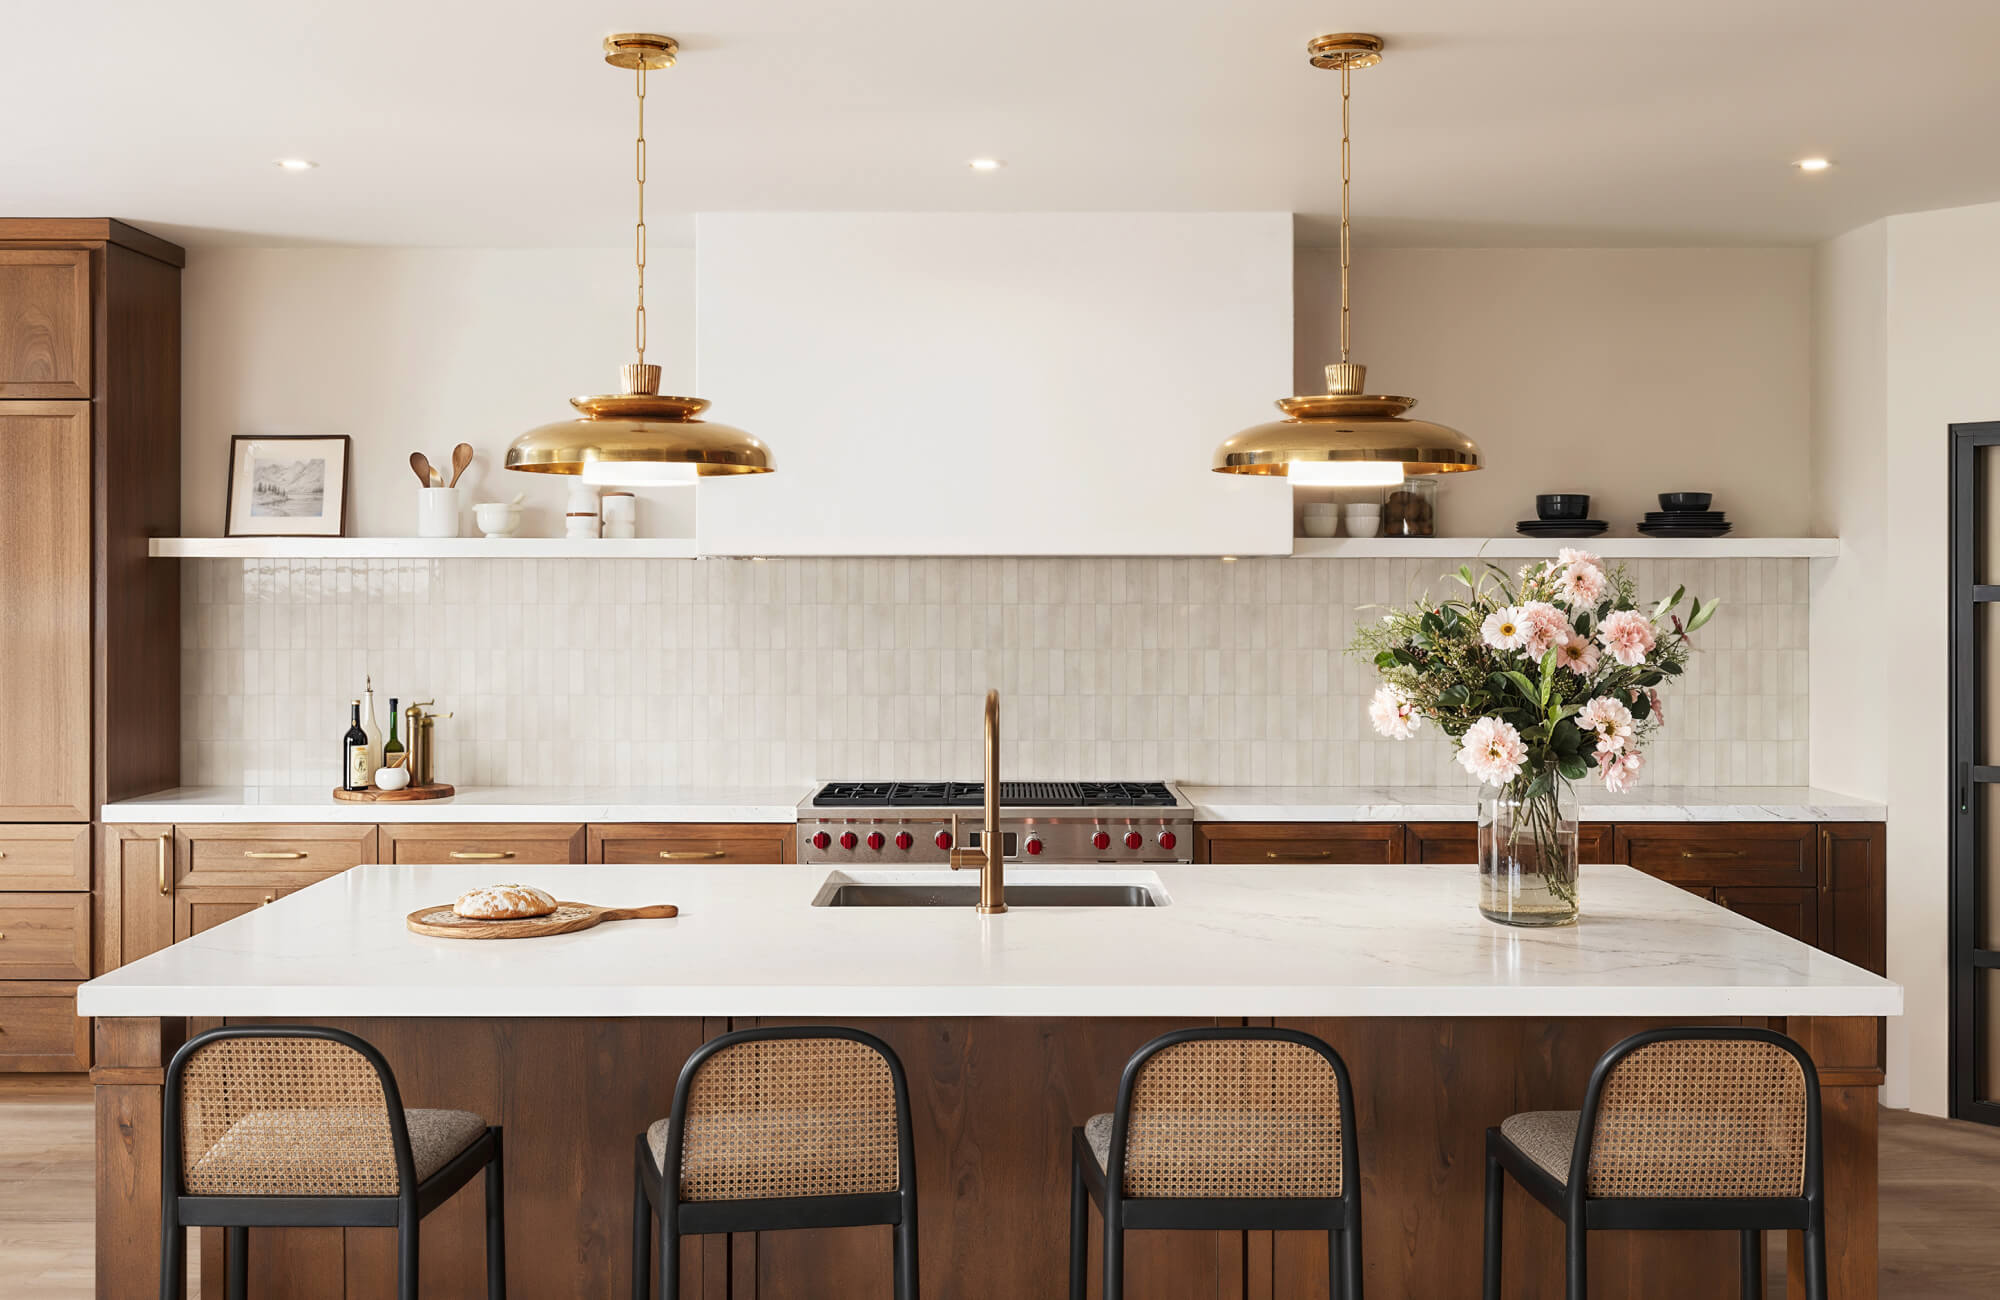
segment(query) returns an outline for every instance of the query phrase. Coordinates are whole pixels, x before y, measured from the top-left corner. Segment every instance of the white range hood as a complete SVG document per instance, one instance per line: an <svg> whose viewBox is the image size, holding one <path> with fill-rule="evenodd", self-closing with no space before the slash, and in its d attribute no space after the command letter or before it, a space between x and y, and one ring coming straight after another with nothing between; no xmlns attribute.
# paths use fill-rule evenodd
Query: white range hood
<svg viewBox="0 0 2000 1300"><path fill-rule="evenodd" d="M1198 555L1287 553L1291 546L1290 492L1284 480L1214 474L1208 466L1217 440L1261 416L1292 384L1292 223L1289 213L1103 214L742 214L700 215L696 243L698 392L774 448L777 474L703 481L698 504L698 549L716 555Z"/></svg>

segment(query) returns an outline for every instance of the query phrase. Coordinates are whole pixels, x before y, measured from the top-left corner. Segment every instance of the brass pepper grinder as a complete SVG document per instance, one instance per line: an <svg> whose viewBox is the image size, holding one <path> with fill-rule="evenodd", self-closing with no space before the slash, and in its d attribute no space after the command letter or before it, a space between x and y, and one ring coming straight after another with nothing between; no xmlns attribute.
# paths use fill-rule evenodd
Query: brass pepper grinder
<svg viewBox="0 0 2000 1300"><path fill-rule="evenodd" d="M452 718L452 713L435 714L425 712L435 701L412 702L404 711L407 755L406 763L411 775L411 787L435 784L434 769L434 721L439 718Z"/></svg>

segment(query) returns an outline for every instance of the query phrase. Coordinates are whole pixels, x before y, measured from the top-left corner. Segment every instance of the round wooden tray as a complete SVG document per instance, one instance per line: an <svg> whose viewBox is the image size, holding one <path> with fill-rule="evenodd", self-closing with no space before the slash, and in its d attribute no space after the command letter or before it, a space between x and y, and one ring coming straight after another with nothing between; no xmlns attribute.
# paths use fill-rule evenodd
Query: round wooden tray
<svg viewBox="0 0 2000 1300"><path fill-rule="evenodd" d="M414 785L391 791L374 788L363 790L333 789L333 797L340 801L369 803L432 800L453 797L456 789L451 785L443 783L433 783L424 785Z"/></svg>
<svg viewBox="0 0 2000 1300"><path fill-rule="evenodd" d="M602 922L635 919L667 919L679 915L676 905L655 905L633 908L609 908L574 902L558 902L555 913L535 918L489 920L458 917L449 903L419 909L407 915L406 928L421 935L454 939L503 939L539 937L585 930Z"/></svg>

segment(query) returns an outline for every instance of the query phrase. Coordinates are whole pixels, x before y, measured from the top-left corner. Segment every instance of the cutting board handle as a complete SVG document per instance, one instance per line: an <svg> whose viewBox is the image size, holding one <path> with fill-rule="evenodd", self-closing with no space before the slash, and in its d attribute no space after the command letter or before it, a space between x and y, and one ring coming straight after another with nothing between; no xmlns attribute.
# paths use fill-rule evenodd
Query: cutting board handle
<svg viewBox="0 0 2000 1300"><path fill-rule="evenodd" d="M599 919L604 922L631 919L668 919L678 916L678 909L676 905L667 904L628 908L615 908L602 910Z"/></svg>

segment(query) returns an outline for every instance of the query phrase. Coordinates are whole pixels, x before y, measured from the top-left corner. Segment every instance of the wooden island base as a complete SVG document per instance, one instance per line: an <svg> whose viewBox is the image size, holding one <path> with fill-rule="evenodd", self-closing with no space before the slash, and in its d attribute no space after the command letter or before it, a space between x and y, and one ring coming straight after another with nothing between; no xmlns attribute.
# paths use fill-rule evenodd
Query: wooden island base
<svg viewBox="0 0 2000 1300"><path fill-rule="evenodd" d="M537 1300L628 1295L633 1136L666 1113L679 1066L704 1038L760 1022L737 1019L375 1019L331 1022L379 1045L394 1068L407 1106L468 1108L505 1127L510 1292ZM1048 1300L1066 1293L1069 1128L1111 1105L1123 1063L1148 1037L1198 1020L922 1018L853 1022L888 1040L907 1066L920 1177L921 1287L929 1300ZM1484 1130L1514 1111L1579 1107L1591 1066L1606 1046L1659 1020L1374 1018L1276 1021L1324 1036L1346 1059L1357 1091L1367 1295L1375 1297L1467 1297L1479 1294ZM183 1020L102 1019L97 1022L97 1295L118 1300L158 1294L162 1066L190 1029ZM1878 1021L1864 1017L1754 1021L1792 1034L1821 1070L1831 1294L1837 1300L1871 1300L1876 1294L1876 1113ZM685 1251L683 1295L704 1300L841 1300L890 1294L888 1228L702 1238ZM1309 1300L1329 1294L1323 1235L1255 1233L1133 1233L1127 1252L1127 1295L1146 1300ZM394 1293L393 1230L258 1230L251 1237L251 1293L265 1300L360 1300ZM1591 1234L1591 1294L1599 1300L1735 1295L1738 1262L1734 1234ZM422 1294L440 1300L484 1297L481 1201L474 1187L423 1223ZM1510 1185L1505 1224L1510 1298L1561 1294L1561 1238L1555 1219ZM203 1244L204 1294L221 1296L220 1234L209 1229ZM1796 1237L1788 1293L1800 1293Z"/></svg>

